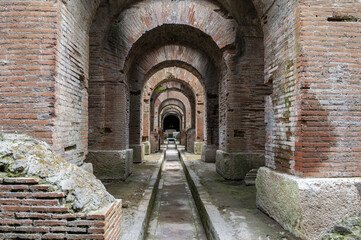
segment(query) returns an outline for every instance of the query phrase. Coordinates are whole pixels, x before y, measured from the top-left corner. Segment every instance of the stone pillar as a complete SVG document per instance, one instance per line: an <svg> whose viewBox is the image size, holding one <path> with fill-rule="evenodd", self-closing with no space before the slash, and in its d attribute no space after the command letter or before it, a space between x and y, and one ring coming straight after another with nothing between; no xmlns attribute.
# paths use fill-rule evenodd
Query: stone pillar
<svg viewBox="0 0 361 240"><path fill-rule="evenodd" d="M152 131L151 134L150 139L151 143L150 141L151 153L153 153L158 152L160 148L159 141L159 136L157 131Z"/></svg>
<svg viewBox="0 0 361 240"><path fill-rule="evenodd" d="M151 152L151 148L150 150L151 146L149 145L151 145L149 141L145 141L144 143L143 141L144 149L144 155L149 155Z"/></svg>
<svg viewBox="0 0 361 240"><path fill-rule="evenodd" d="M257 206L263 211L280 223L280 225L302 239L321 239L323 234L333 227L335 223L340 222L343 218L361 212L361 178L303 178L276 171L266 167L261 167L258 172L256 181L257 195Z"/></svg>
<svg viewBox="0 0 361 240"><path fill-rule="evenodd" d="M132 172L133 156L133 149L127 149L125 150L89 150L88 154L86 158L86 162L93 164L93 169L94 175L98 178L102 180L126 180L130 176Z"/></svg>
<svg viewBox="0 0 361 240"><path fill-rule="evenodd" d="M216 152L216 171L224 178L228 180L243 180L247 173L252 169L256 169L260 167L265 165L265 159L263 154L236 153L230 153L218 150Z"/></svg>
<svg viewBox="0 0 361 240"><path fill-rule="evenodd" d="M216 161L216 152L218 149L219 148L215 145L211 145L203 144L202 149L202 161L208 162L211 163L215 163Z"/></svg>
<svg viewBox="0 0 361 240"><path fill-rule="evenodd" d="M186 133L186 151L190 153L193 153L194 151L195 133L195 129L189 129Z"/></svg>
<svg viewBox="0 0 361 240"><path fill-rule="evenodd" d="M202 151L204 143L202 142L194 142L194 153L196 154L200 154L201 156L202 152Z"/></svg>
<svg viewBox="0 0 361 240"><path fill-rule="evenodd" d="M133 149L133 163L142 163L144 159L144 145L142 144L135 144L133 145L129 145L130 148Z"/></svg>
<svg viewBox="0 0 361 240"><path fill-rule="evenodd" d="M180 133L180 144L182 145L186 145L186 133L183 129Z"/></svg>

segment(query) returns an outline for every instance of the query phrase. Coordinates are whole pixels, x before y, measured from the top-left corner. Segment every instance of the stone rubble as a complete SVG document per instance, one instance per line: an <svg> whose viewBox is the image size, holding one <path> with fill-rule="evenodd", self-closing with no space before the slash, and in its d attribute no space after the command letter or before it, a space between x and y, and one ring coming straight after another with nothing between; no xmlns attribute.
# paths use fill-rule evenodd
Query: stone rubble
<svg viewBox="0 0 361 240"><path fill-rule="evenodd" d="M76 212L88 212L108 205L114 202L115 198L107 192L104 186L94 175L83 169L74 165L55 155L48 144L23 134L8 134L0 133L0 177L38 177L46 183L52 185L53 191L63 191L66 195L66 205Z"/></svg>

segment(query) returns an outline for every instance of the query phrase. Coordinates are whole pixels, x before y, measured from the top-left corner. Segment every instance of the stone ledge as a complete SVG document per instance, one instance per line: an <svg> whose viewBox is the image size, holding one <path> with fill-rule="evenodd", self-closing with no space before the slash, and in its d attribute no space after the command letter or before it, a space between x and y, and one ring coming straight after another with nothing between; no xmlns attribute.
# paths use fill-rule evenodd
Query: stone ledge
<svg viewBox="0 0 361 240"><path fill-rule="evenodd" d="M337 223L346 217L361 211L361 178L302 178L278 172L265 167L259 169L256 181L257 193L257 206L267 214L281 224L281 226L303 239L311 240L315 239L319 239Z"/></svg>
<svg viewBox="0 0 361 240"><path fill-rule="evenodd" d="M263 154L236 153L230 153L219 150L217 150L216 155L216 169L219 174L224 178L228 180L243 180L248 172L253 169L256 169L264 165L265 162Z"/></svg>
<svg viewBox="0 0 361 240"><path fill-rule="evenodd" d="M234 239L234 232L232 228L227 224L221 216L217 207L214 206L212 202L213 200L207 191L201 183L201 179L194 173L190 167L188 167L185 161L185 157L183 152L180 152L180 158L181 162L186 178L199 214L208 239L217 240L223 240Z"/></svg>

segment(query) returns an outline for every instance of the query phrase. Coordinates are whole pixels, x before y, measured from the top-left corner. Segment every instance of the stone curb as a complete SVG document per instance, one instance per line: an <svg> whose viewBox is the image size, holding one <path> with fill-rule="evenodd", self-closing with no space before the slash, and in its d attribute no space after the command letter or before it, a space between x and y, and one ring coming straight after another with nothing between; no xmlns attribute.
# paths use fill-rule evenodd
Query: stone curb
<svg viewBox="0 0 361 240"><path fill-rule="evenodd" d="M158 188L159 182L161 178L161 174L164 163L164 151L162 156L158 162L157 169L153 174L150 180L147 188L144 193L142 200L140 201L137 213L134 217L134 223L130 229L127 229L126 233L121 236L120 240L141 240L145 239L148 226L155 201Z"/></svg>
<svg viewBox="0 0 361 240"><path fill-rule="evenodd" d="M233 231L222 218L217 208L211 201L211 197L205 189L200 183L198 176L188 167L184 160L184 156L183 152L179 151L180 155L181 163L183 167L189 187L191 191L193 197L199 214L204 228L208 239L211 240L228 240L235 239L234 236Z"/></svg>

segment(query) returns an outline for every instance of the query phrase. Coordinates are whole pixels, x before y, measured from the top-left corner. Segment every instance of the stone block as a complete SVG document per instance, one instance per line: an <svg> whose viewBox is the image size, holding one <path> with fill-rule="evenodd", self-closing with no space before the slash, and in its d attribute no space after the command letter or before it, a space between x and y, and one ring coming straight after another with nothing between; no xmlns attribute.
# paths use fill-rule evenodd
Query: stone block
<svg viewBox="0 0 361 240"><path fill-rule="evenodd" d="M98 178L102 180L124 180L131 175L132 171L133 157L133 149L128 149L126 150L89 150L86 160L87 162L92 164L93 166L94 175Z"/></svg>
<svg viewBox="0 0 361 240"><path fill-rule="evenodd" d="M204 143L202 142L194 142L194 153L197 154L202 154L202 150Z"/></svg>
<svg viewBox="0 0 361 240"><path fill-rule="evenodd" d="M302 178L275 171L265 167L259 169L256 181L257 195L257 206L263 211L278 222L283 227L302 239L312 240L319 239L338 222L348 216L352 215L361 211L361 178Z"/></svg>
<svg viewBox="0 0 361 240"><path fill-rule="evenodd" d="M144 145L142 144L137 144L133 145L129 145L129 148L132 149L133 149L133 163L142 163L144 159Z"/></svg>
<svg viewBox="0 0 361 240"><path fill-rule="evenodd" d="M216 161L216 153L218 149L219 148L215 145L208 145L204 144L202 147L202 161L211 163L215 163Z"/></svg>
<svg viewBox="0 0 361 240"><path fill-rule="evenodd" d="M230 153L218 150L216 152L216 169L219 174L224 178L228 180L243 180L248 172L252 169L255 169L265 165L265 159L263 154L238 153Z"/></svg>
<svg viewBox="0 0 361 240"><path fill-rule="evenodd" d="M186 136L186 151L190 153L194 153L194 149L195 135L195 130L193 129L189 129L188 131L187 129Z"/></svg>
<svg viewBox="0 0 361 240"><path fill-rule="evenodd" d="M180 144L182 145L186 145L186 133L183 129L180 134L181 138L180 136Z"/></svg>
<svg viewBox="0 0 361 240"><path fill-rule="evenodd" d="M148 141L144 142L143 141L144 149L144 153L145 155L149 155L151 153L151 149L150 142Z"/></svg>
<svg viewBox="0 0 361 240"><path fill-rule="evenodd" d="M80 167L86 171L93 174L93 167L92 163L88 163L84 162Z"/></svg>
<svg viewBox="0 0 361 240"><path fill-rule="evenodd" d="M151 153L153 153L158 152L160 148L159 141L159 137L160 137L157 131L152 131L151 134L150 139L150 143Z"/></svg>

